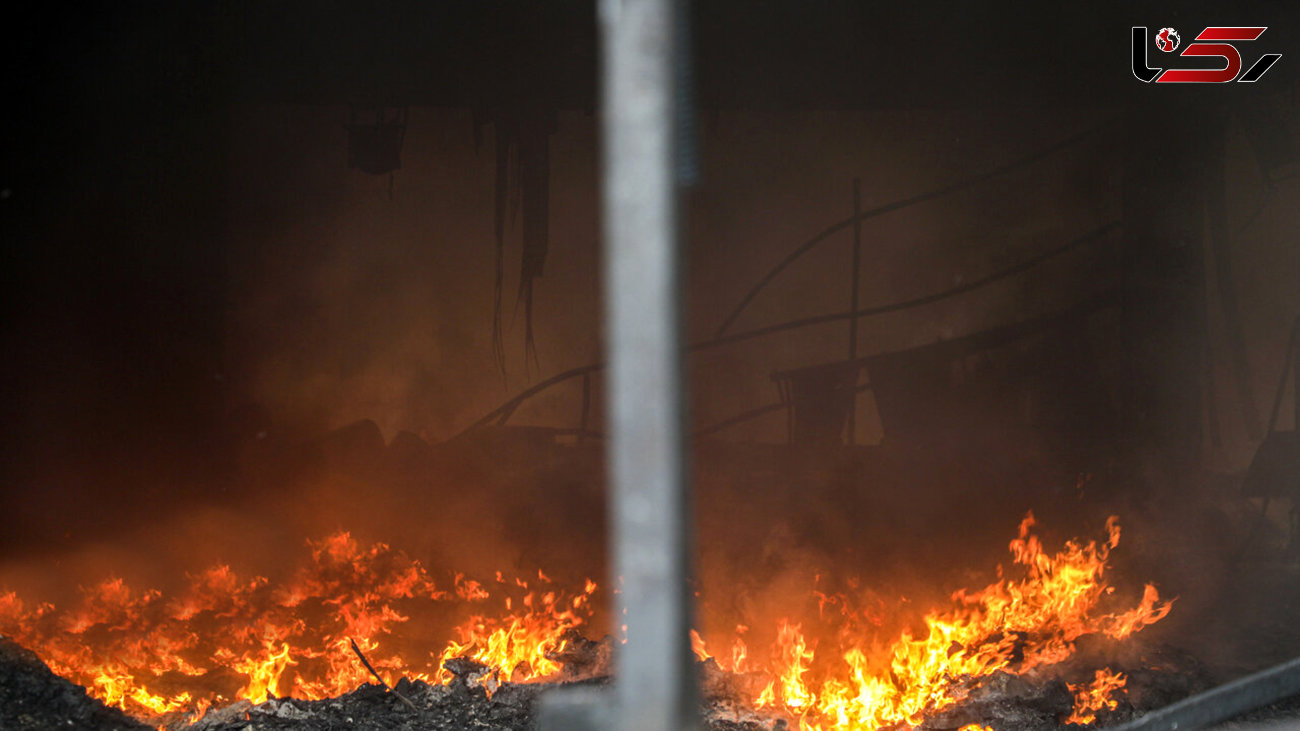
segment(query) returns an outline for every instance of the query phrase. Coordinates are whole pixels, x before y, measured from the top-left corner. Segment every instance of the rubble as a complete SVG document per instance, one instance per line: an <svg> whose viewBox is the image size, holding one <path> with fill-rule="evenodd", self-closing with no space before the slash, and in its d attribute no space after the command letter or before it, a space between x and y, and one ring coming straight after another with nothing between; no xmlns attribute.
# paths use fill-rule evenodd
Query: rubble
<svg viewBox="0 0 1300 731"><path fill-rule="evenodd" d="M85 689L55 674L32 652L0 635L0 729L7 731L51 731L59 728L74 731L149 731L149 727L87 695Z"/></svg>
<svg viewBox="0 0 1300 731"><path fill-rule="evenodd" d="M1019 731L1043 731L1060 728L1062 718L1068 717L1073 707L1073 697L1066 683L1058 677L1041 682L1004 672L997 672L976 685L963 701L927 719L921 727L924 731L952 731L971 724L991 726L996 729L1015 729Z"/></svg>
<svg viewBox="0 0 1300 731"><path fill-rule="evenodd" d="M536 699L543 686L539 684L503 684L490 697L483 687L472 687L461 681L446 686L402 680L395 688L416 707L414 711L402 703L397 696L377 684L368 684L340 697L318 701L287 699L269 700L263 704L239 708L233 713L224 711L213 712L191 725L178 727L186 731L336 731L342 729L361 731L459 731L465 729L480 729L484 731L507 731L534 728Z"/></svg>

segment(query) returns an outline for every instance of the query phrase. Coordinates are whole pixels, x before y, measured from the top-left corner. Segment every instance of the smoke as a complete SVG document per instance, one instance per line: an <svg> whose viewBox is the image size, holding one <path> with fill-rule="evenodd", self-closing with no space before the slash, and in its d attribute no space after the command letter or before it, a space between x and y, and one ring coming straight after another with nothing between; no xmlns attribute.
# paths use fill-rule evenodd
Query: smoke
<svg viewBox="0 0 1300 731"><path fill-rule="evenodd" d="M402 162L389 200L388 181L343 169L342 110L277 106L237 113L231 148L229 263L232 281L225 342L234 400L256 401L281 422L319 431L369 417L389 436L407 429L441 441L528 384L520 326L507 335L507 379L494 375L490 360L492 273L492 149L474 150L469 113L416 108L412 115ZM851 180L862 178L864 209L926 191L1003 164L1101 120L1071 113L1026 120L1014 114L846 113L719 113L705 125L702 142L705 182L688 196L688 334L691 341L706 340L749 287L796 246L852 211ZM1047 248L1117 216L1105 138L966 193L865 222L861 303L882 304L946 289ZM536 297L542 376L601 359L595 120L564 113L553 140L551 254ZM768 372L845 356L847 324L840 323L704 352L692 359L695 421L704 425L773 399ZM862 322L862 353L914 346L1050 310L1076 293L1056 276L1089 261L1081 254L1035 276L974 293L960 301ZM732 331L847 308L850 235L846 230L805 256L754 301ZM564 398L528 403L521 421L571 426L576 409L572 391ZM780 440L779 418L734 431L735 439ZM508 236L507 258L518 256L518 222ZM864 411L866 439L879 439L879 428Z"/></svg>
<svg viewBox="0 0 1300 731"><path fill-rule="evenodd" d="M469 111L413 108L401 168L390 182L345 169L344 109L280 105L235 110L229 137L220 384L226 457L167 497L171 475L138 471L146 484L109 508L115 523L83 516L101 485L89 464L63 503L82 517L19 511L16 519L78 526L56 554L13 558L0 571L7 585L56 598L113 571L148 586L164 586L215 562L273 575L312 538L347 529L364 542L386 541L433 566L479 574L540 568L571 584L589 575L605 584L604 487L598 442L568 453L545 445L546 435L522 433L480 446L448 439L536 379L602 359L596 119L563 112L551 144L550 257L535 290L535 325L541 375L526 372L522 318L506 310L506 378L492 361L493 147L475 151ZM959 586L984 585L1024 512L1035 509L1054 538L1090 534L1114 511L1127 521L1123 556L1135 556L1134 576L1163 575L1182 596L1223 584L1217 568L1161 564L1176 548L1193 545L1184 518L1206 533L1231 495L1222 490L1171 515L1100 480L1085 487L1038 452L1031 433L990 434L988 462L935 464L931 455L880 451L867 458L813 452L775 457L767 446L786 439L782 412L721 432L722 444L702 449L698 462L700 618L705 631L746 623L772 628L783 615L816 615L815 586L868 592L893 606L928 607ZM1106 114L947 111L716 113L702 127L702 185L687 195L687 334L692 343L707 339L749 288L799 244L852 212L852 180L862 178L862 207L871 208L989 170L1101 122ZM863 226L861 304L868 307L942 291L1033 256L1118 216L1119 145L1104 135L973 190L870 220ZM1241 230L1233 246L1256 394L1272 396L1288 321L1300 308L1298 248L1277 243L1296 226L1295 181L1283 181L1246 226L1263 188L1236 129L1229 148L1230 209ZM860 355L914 347L1057 311L1116 279L1112 250L1079 250L1023 275L956 299L861 322ZM690 358L692 423L704 427L776 399L771 372L847 357L847 324L838 323L700 352ZM845 231L802 258L751 303L732 331L847 309L851 234ZM371 419L388 446L353 465L316 467L301 454L334 429ZM1228 436L1215 463L1222 471L1241 470L1251 453L1229 391L1228 358L1219 347L1213 374ZM526 403L510 423L577 427L582 393L574 381ZM859 442L874 445L885 436L871 399L859 400ZM391 453L402 431L422 437L418 459L397 463ZM519 256L518 225L507 236L507 260ZM602 429L599 376L590 427ZM1221 557L1228 540L1204 550ZM1212 342L1223 342L1212 314Z"/></svg>
<svg viewBox="0 0 1300 731"><path fill-rule="evenodd" d="M277 421L316 433L362 419L374 419L388 438L403 429L445 440L525 384L522 325L506 310L508 378L497 375L491 361L491 310L493 291L492 177L495 170L491 147L475 152L469 112L416 109L411 115L402 167L394 176L391 200L387 180L344 169L345 138L337 109L276 107L237 114L232 149L230 261L234 292L228 317L227 344L237 397L263 405ZM538 285L538 339L545 370L561 369L596 358L595 211L595 162L591 151L571 139L591 139L591 121L576 115L563 120L554 142L552 265ZM518 256L518 226L507 239L511 255Z"/></svg>

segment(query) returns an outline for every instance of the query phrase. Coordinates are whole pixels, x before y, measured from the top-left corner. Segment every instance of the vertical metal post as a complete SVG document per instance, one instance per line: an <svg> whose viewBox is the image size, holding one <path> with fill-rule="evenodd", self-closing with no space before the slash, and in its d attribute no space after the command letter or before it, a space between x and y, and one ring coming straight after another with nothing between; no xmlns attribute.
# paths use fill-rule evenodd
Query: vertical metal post
<svg viewBox="0 0 1300 731"><path fill-rule="evenodd" d="M603 85L604 323L610 364L606 379L607 440L610 463L610 537L617 595L615 609L627 628L627 642L616 649L614 692L582 687L553 691L543 697L538 720L542 730L695 731L699 726L694 657L690 649L690 594L686 581L690 556L690 528L682 386L676 166L680 95L676 93L681 70L674 60L680 45L682 0L599 0Z"/></svg>
<svg viewBox="0 0 1300 731"><path fill-rule="evenodd" d="M851 274L851 289L849 331L849 360L854 361L857 357L859 288L860 276L861 218L860 179L856 177L853 181L853 244ZM856 372L850 396L850 406L847 425L847 439L849 446L856 443L856 407L857 393Z"/></svg>
<svg viewBox="0 0 1300 731"><path fill-rule="evenodd" d="M687 478L679 313L680 295L677 192L678 80L681 70L675 64L682 26L677 20L684 0L599 0L603 86L603 182L606 327L609 359L606 398L610 471L610 531L618 616L626 627L626 643L618 647L612 693L588 686L551 691L542 700L538 721L542 730L693 731L699 727L695 668L689 644L691 597L687 583L691 533Z"/></svg>
<svg viewBox="0 0 1300 731"><path fill-rule="evenodd" d="M622 582L618 608L626 614L627 642L617 652L614 724L628 731L680 731L696 726L697 706L692 655L689 647L690 599L687 583L689 529L683 420L683 384L679 330L678 202L675 174L677 159L677 104L675 60L679 29L677 0L599 0L602 33L606 300L606 327L610 353L608 419L610 425L611 523L615 572Z"/></svg>

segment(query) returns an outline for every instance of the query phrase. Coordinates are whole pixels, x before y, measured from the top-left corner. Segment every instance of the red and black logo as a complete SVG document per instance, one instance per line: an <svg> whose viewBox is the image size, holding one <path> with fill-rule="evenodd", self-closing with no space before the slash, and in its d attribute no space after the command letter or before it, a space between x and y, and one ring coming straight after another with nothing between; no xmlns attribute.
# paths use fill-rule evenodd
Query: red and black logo
<svg viewBox="0 0 1300 731"><path fill-rule="evenodd" d="M1207 27L1196 36L1178 56L1200 56L1222 58L1225 66L1219 69L1153 68L1148 65L1148 51L1153 39L1155 47L1168 54L1179 47L1181 40L1177 31L1170 27L1162 28L1152 37L1145 26L1134 26L1132 30L1132 71L1135 77L1144 82L1171 83L1226 83L1234 81L1251 83L1259 80L1282 56L1277 53L1267 53L1260 56L1243 74L1241 54L1232 42L1255 41L1268 27Z"/></svg>
<svg viewBox="0 0 1300 731"><path fill-rule="evenodd" d="M1155 40L1157 47L1164 52L1171 52L1177 49L1180 42L1180 37L1175 29L1167 27L1160 30L1157 34Z"/></svg>

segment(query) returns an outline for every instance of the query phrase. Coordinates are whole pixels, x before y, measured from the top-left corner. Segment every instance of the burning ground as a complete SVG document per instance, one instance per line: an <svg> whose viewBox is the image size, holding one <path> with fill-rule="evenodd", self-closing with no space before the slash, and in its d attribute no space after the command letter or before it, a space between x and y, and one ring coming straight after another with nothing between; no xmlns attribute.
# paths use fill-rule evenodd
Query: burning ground
<svg viewBox="0 0 1300 731"><path fill-rule="evenodd" d="M469 715L494 728L528 728L538 690L557 682L605 683L620 630L596 609L609 595L591 579L577 586L559 586L542 569L525 576L474 576L434 570L386 544L364 545L345 532L310 543L306 562L290 579L278 583L219 565L189 576L186 589L172 594L132 587L116 577L86 588L77 607L28 603L15 593L0 594L0 632L39 654L53 672L82 686L108 706L168 729L323 728L326 721L364 728L464 728ZM1001 728L1047 728L1065 724L1087 724L1161 704L1188 691L1190 660L1128 649L1130 636L1169 614L1173 604L1150 585L1130 596L1109 584L1108 562L1122 535L1116 518L1106 522L1103 537L1047 549L1034 533L1034 517L1028 515L1009 545L1011 560L984 588L955 590L947 601L919 614L904 598L890 604L864 586L833 593L818 585L807 587L817 609L810 617L793 612L768 627L738 625L730 632L691 633L704 681L706 714L715 728L791 726L802 729L955 728L976 724ZM377 675L395 691L372 683Z"/></svg>

